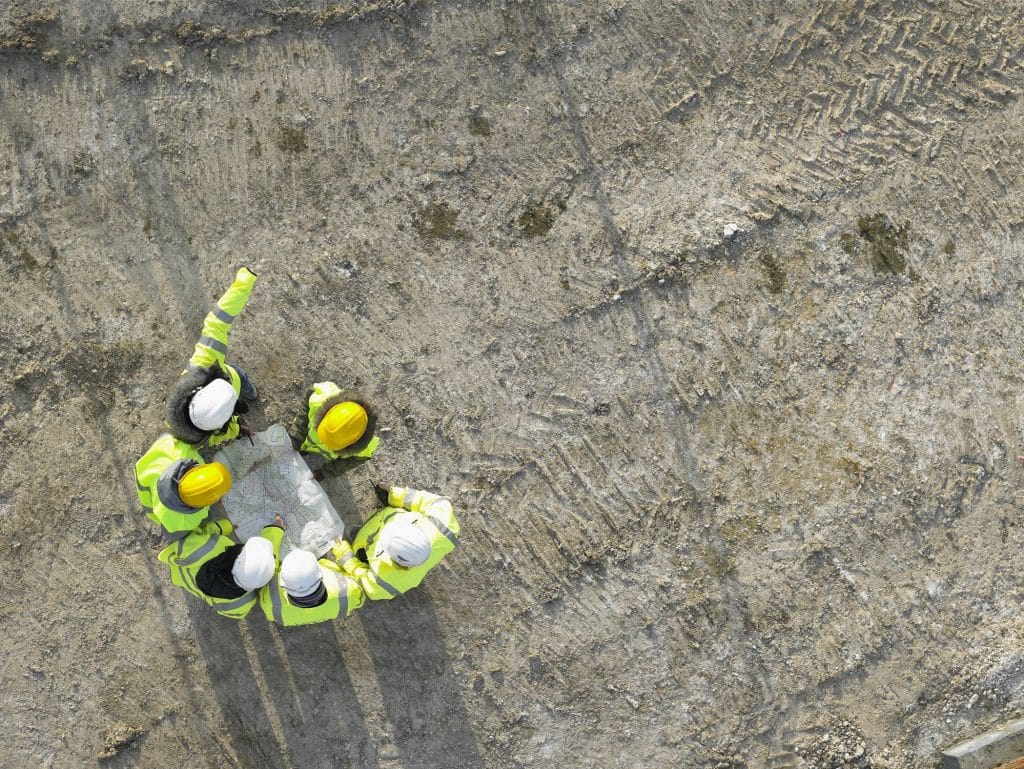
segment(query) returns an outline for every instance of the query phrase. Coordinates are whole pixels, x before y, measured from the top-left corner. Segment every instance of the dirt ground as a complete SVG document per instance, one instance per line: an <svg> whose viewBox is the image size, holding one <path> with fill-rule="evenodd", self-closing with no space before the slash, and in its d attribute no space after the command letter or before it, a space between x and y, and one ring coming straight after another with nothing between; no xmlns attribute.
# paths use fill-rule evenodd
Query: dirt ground
<svg viewBox="0 0 1024 769"><path fill-rule="evenodd" d="M9 0L0 7L0 391L1 765L10 769L378 768L383 769L936 767L938 750L1024 710L1020 610L1022 378L1024 179L1024 2L669 2L353 2ZM370 480L385 479L449 494L462 521L463 543L417 592L335 623L280 632L255 613L240 624L214 616L172 585L154 555L160 540L136 504L131 466L161 431L163 397L195 343L204 315L241 264L261 275L233 330L229 358L251 371L263 394L253 427L292 419L308 384L327 378L361 387L381 408L384 443L371 462L325 483L346 521L374 510Z"/></svg>

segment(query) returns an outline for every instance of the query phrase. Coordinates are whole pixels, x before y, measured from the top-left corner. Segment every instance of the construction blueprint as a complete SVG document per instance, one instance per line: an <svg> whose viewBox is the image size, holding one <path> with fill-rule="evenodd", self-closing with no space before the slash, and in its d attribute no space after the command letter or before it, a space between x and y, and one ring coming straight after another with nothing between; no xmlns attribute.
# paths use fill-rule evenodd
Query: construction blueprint
<svg viewBox="0 0 1024 769"><path fill-rule="evenodd" d="M335 538L342 535L344 528L342 520L300 454L294 450L284 426L276 424L263 431L252 435L252 442L244 436L217 452L213 459L226 465L232 476L232 488L221 501L229 518L235 526L236 537L243 542L274 521L275 514L280 514L285 521L285 535L281 552L282 557L295 548L305 549L319 556L328 551Z"/></svg>

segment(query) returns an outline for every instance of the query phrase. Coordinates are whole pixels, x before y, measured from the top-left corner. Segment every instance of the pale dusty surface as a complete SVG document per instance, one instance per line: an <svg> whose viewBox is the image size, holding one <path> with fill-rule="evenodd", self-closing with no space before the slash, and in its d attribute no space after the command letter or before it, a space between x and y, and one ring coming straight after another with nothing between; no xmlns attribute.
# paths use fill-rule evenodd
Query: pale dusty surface
<svg viewBox="0 0 1024 769"><path fill-rule="evenodd" d="M241 542L259 534L264 527L275 522L275 516L280 515L285 524L285 532L280 555L283 559L292 549L305 549L319 556L327 552L337 537L344 535L344 525L328 496L316 480L302 456L293 449L285 427L275 424L246 438L229 443L214 454L213 459L222 462L228 469L232 478L231 488L221 501L222 512L233 522L235 537Z"/></svg>
<svg viewBox="0 0 1024 769"><path fill-rule="evenodd" d="M939 749L1020 714L1024 701L1020 574L1022 231L1024 227L1024 7L1019 3L541 2L211 3L180 0L46 3L14 0L0 8L0 353L1 357L0 572L3 581L0 764L14 769L110 767L608 767L935 767ZM368 481L381 478L450 495L462 522L463 543L413 596L364 608L352 620L282 633L255 614L240 625L214 617L173 588L153 556L159 540L137 506L129 468L159 432L164 393L187 359L205 313L241 263L261 275L232 336L231 356L253 374L264 397L254 427L292 420L310 383L328 378L360 387L380 405L384 441L372 461L324 483L342 518L367 516L376 506Z"/></svg>

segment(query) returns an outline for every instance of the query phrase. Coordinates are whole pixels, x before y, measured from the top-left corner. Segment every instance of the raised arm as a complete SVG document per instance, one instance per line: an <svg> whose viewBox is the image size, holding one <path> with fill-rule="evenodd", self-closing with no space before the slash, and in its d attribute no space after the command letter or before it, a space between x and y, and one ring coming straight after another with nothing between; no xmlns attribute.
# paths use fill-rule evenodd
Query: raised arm
<svg viewBox="0 0 1024 769"><path fill-rule="evenodd" d="M218 301L214 309L209 312L205 318L201 336L197 343L189 363L194 366L205 368L224 364L232 322L245 307L257 276L244 266L237 273L233 283Z"/></svg>

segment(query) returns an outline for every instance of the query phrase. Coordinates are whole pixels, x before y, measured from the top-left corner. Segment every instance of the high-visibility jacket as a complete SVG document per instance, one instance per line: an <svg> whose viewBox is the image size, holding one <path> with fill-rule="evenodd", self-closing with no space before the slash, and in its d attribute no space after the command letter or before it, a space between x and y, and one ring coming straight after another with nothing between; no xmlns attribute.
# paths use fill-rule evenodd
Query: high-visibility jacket
<svg viewBox="0 0 1024 769"><path fill-rule="evenodd" d="M259 590L259 603L267 619L283 626L293 626L318 623L332 620L340 616L347 616L364 604L365 596L357 581L343 574L338 564L322 557L319 561L324 586L326 590L326 599L319 606L305 607L296 605L281 585L278 571L267 585Z"/></svg>
<svg viewBox="0 0 1024 769"><path fill-rule="evenodd" d="M306 433L300 448L301 452L318 454L331 460L356 457L369 458L374 452L379 442L378 436L374 435L376 423L376 413L370 404L364 401L351 391L344 391L334 382L327 381L314 384L308 396L308 411L306 423ZM367 428L360 440L338 451L333 451L323 444L317 433L317 428L324 417L332 407L346 401L358 402L367 412L368 418Z"/></svg>
<svg viewBox="0 0 1024 769"><path fill-rule="evenodd" d="M171 581L202 600L223 616L239 619L244 618L258 602L258 591L247 591L236 597L226 598L209 595L198 586L197 581L201 568L230 548L242 546L227 537L234 528L227 519L205 523L160 552L157 559L169 566ZM272 542L276 559L278 555L284 532L279 526L266 526L260 534Z"/></svg>
<svg viewBox="0 0 1024 769"><path fill-rule="evenodd" d="M196 391L218 377L229 382L238 395L241 389L241 379L238 371L227 363L225 358L232 322L245 307L257 276L246 268L240 268L232 284L205 318L201 334L188 365L172 388L167 402L166 421L175 437L192 444L208 443L211 447L238 437L240 429L237 412L220 431L208 431L197 428L189 419L189 404Z"/></svg>
<svg viewBox="0 0 1024 769"><path fill-rule="evenodd" d="M171 434L164 434L158 439L135 465L135 472L138 498L148 517L163 528L165 536L171 539L178 539L187 535L208 517L209 507L195 508L182 501L178 492L178 485L185 472L198 465L204 464L204 460L192 445L176 439Z"/></svg>
<svg viewBox="0 0 1024 769"><path fill-rule="evenodd" d="M356 578L370 600L388 600L419 585L428 572L458 545L460 527L448 499L429 492L393 486L389 493L389 506L378 511L365 522L351 544L351 552L347 552L344 543L333 552L345 572ZM427 561L416 567L399 566L384 552L376 547L381 530L390 521L404 521L422 527L428 534L431 544L431 553ZM365 553L365 562L355 555L361 551Z"/></svg>

